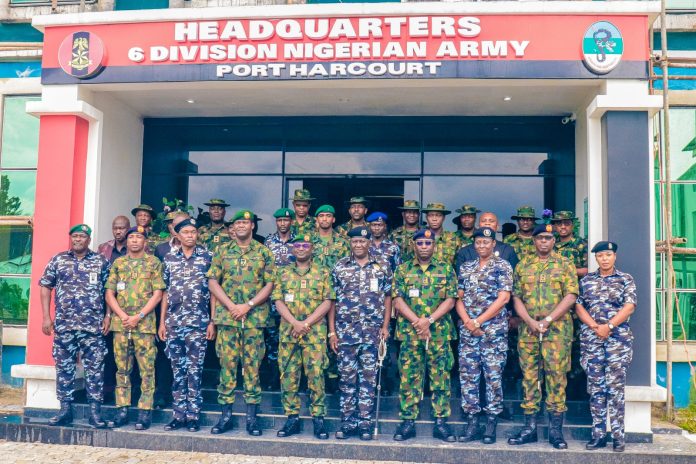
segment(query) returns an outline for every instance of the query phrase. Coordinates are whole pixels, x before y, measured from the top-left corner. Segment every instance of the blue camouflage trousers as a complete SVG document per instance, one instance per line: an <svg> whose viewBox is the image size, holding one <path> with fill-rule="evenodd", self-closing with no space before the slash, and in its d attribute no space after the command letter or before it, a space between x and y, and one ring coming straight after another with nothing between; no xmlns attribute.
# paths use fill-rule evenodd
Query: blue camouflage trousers
<svg viewBox="0 0 696 464"><path fill-rule="evenodd" d="M74 385L78 353L84 368L86 390L89 401L103 402L104 372L104 361L107 351L104 337L99 333L72 330L63 332L55 332L52 351L56 369L56 392L58 400L62 402L72 402L75 389Z"/></svg>
<svg viewBox="0 0 696 464"><path fill-rule="evenodd" d="M607 340L594 339L590 341L582 339L581 346L581 364L587 375L587 390L590 397L590 407L593 423L593 438L601 438L607 433L606 421L608 412L613 439L624 439L625 393L626 371L632 359L632 340L618 340L610 336Z"/></svg>
<svg viewBox="0 0 696 464"><path fill-rule="evenodd" d="M503 409L503 393L502 376L506 362L508 345L507 333L501 334L489 334L485 332L483 336L478 337L471 334L472 333L461 325L459 344L459 370L461 393L461 402L462 410L467 414L478 414L481 410L479 397L480 393L479 385L482 371L485 379L486 405L484 411L490 415L499 415Z"/></svg>
<svg viewBox="0 0 696 464"><path fill-rule="evenodd" d="M169 329L166 342L165 353L171 362L173 376L172 389L174 418L178 420L198 420L201 408L202 400L201 387L203 368L207 344L206 335L206 330L197 327L185 326L177 326Z"/></svg>
<svg viewBox="0 0 696 464"><path fill-rule="evenodd" d="M375 338L374 342L361 344L338 345L338 362L341 417L343 422L349 423L358 426L367 426L371 425L374 409L378 366L377 362L379 341Z"/></svg>

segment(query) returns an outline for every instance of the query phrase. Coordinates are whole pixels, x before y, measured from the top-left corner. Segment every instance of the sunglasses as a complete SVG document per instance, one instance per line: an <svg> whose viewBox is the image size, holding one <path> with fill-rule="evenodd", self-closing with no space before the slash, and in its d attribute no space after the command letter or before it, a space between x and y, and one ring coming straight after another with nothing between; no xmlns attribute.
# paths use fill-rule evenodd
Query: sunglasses
<svg viewBox="0 0 696 464"><path fill-rule="evenodd" d="M534 238L537 240L544 241L549 241L554 239L554 236L550 235L538 235Z"/></svg>
<svg viewBox="0 0 696 464"><path fill-rule="evenodd" d="M310 243L306 243L299 243L293 244L293 247L299 249L307 249L311 248L312 244Z"/></svg>
<svg viewBox="0 0 696 464"><path fill-rule="evenodd" d="M415 243L418 246L429 246L433 244L433 241L431 240L416 240Z"/></svg>

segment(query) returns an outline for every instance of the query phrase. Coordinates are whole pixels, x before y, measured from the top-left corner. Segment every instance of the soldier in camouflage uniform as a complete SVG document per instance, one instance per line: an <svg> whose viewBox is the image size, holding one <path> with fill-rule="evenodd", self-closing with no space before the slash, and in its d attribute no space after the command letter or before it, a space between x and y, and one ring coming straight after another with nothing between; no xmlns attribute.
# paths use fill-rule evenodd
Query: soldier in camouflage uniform
<svg viewBox="0 0 696 464"><path fill-rule="evenodd" d="M568 259L575 264L579 280L588 273L588 264L587 241L580 237L574 237L574 226L577 219L571 211L557 211L552 217L551 222L554 227L554 231L557 236L555 247L555 251Z"/></svg>
<svg viewBox="0 0 696 464"><path fill-rule="evenodd" d="M295 262L287 266L279 268L276 275L272 297L281 316L279 355L278 359L280 370L283 408L288 418L282 429L277 432L278 437L286 437L299 433L300 429L299 415L301 403L298 395L301 375L303 370L307 378L307 385L310 392L310 412L313 417L314 434L317 439L328 439L328 434L324 425L325 405L324 372L327 363L326 350L326 321L325 317L331 306L331 300L335 298L329 279L329 270L312 261L312 244L310 234L293 238L293 252Z"/></svg>
<svg viewBox="0 0 696 464"><path fill-rule="evenodd" d="M293 210L286 208L280 208L274 212L274 216L276 223L277 231L265 238L265 246L269 248L274 255L276 267L280 268L291 264L295 259L292 253L292 242L294 235L291 229L295 214ZM279 386L278 353L280 316L277 311L275 303L271 300L271 318L270 323L265 332L266 355L265 359L268 373L268 389L278 390Z"/></svg>
<svg viewBox="0 0 696 464"><path fill-rule="evenodd" d="M368 211L368 203L367 199L361 196L354 197L351 197L349 201L349 207L348 211L350 218L348 221L336 227L336 232L345 237L346 237L348 232L354 228L359 227L364 227L368 225L365 219L365 217Z"/></svg>
<svg viewBox="0 0 696 464"><path fill-rule="evenodd" d="M141 379L141 395L138 403L139 415L135 426L137 430L144 430L150 427L155 385L154 367L157 349L155 344L156 322L154 311L161 300L165 286L162 276L162 263L155 257L144 252L148 233L143 226L136 226L128 230L127 235L128 254L117 259L112 266L106 285L106 300L114 316L111 327L114 334L114 354L117 367L116 386L116 405L119 409L113 425L117 427L124 425L128 422L128 408L131 403L131 385L130 376L133 366L133 357L137 360Z"/></svg>
<svg viewBox="0 0 696 464"><path fill-rule="evenodd" d="M454 264L457 251L461 248L461 242L455 233L444 230L444 220L445 216L451 213L442 203L430 203L422 210L426 215L426 220L428 227L435 235L435 250L433 255L433 259L453 266Z"/></svg>
<svg viewBox="0 0 696 464"><path fill-rule="evenodd" d="M335 221L335 211L333 207L329 205L321 205L317 210L315 214L317 221L317 232L312 236L313 250L313 259L316 264L332 269L338 260L350 254L350 248L347 239L343 236L339 234L332 228Z"/></svg>
<svg viewBox="0 0 696 464"><path fill-rule="evenodd" d="M336 438L343 439L358 434L362 440L372 440L374 428L372 423L375 405L375 391L377 380L378 366L377 362L380 339L387 340L389 336L389 325L391 318L391 298L392 272L390 264L380 254L370 254L370 233L366 227L358 227L349 232L351 255L338 261L332 272L332 282L336 295L335 309L329 315L329 342L332 349L338 356L341 418L342 422L340 429L336 433Z"/></svg>
<svg viewBox="0 0 696 464"><path fill-rule="evenodd" d="M153 221L155 220L156 214L153 208L146 204L141 204L130 210L135 219L135 226L140 226L144 228L148 234L146 244L145 253L153 254L157 246L161 241L158 236L154 233L152 225Z"/></svg>
<svg viewBox="0 0 696 464"><path fill-rule="evenodd" d="M496 428L498 415L503 411L503 391L502 378L508 346L508 319L506 305L509 300L512 289L512 268L508 262L493 254L496 243L494 229L486 227L475 230L473 235L474 243L478 258L464 263L460 268L458 280L458 290L460 298L455 305L460 318L459 367L462 408L467 417L467 423L459 437L459 441L468 442L483 438L483 444L493 444L496 440ZM486 428L482 438L477 416L481 410L479 398L480 377L483 370L486 388L486 405L484 409L487 415Z"/></svg>
<svg viewBox="0 0 696 464"><path fill-rule="evenodd" d="M221 366L218 390L218 402L222 407L222 416L210 432L214 434L220 434L232 428L232 410L237 382L237 367L241 362L244 382L244 398L247 406L246 429L251 436L260 436L262 432L257 420L257 412L261 399L261 389L258 372L265 353L264 330L269 324L269 309L268 299L272 291L275 268L273 255L269 249L252 239L254 213L248 210L241 210L233 216L231 222L236 240L220 248L214 255L211 267L208 273L210 290L217 303L214 314L214 321L217 327L216 349Z"/></svg>
<svg viewBox="0 0 696 464"><path fill-rule="evenodd" d="M71 245L70 251L58 253L49 261L39 282L43 315L42 331L46 336L54 335L53 354L56 370L56 394L61 406L57 415L49 419L49 425L67 425L73 421L71 406L73 400L75 376L78 352L84 367L87 395L90 407L89 424L96 428L105 428L106 424L101 417L101 404L103 400L104 370L104 360L107 350L102 332L107 330L108 318L104 313L103 289L108 273L109 263L105 258L89 249L91 230L86 224L78 224L69 230ZM51 293L55 288L55 322L51 319L50 310Z"/></svg>
<svg viewBox="0 0 696 464"><path fill-rule="evenodd" d="M193 433L200 429L199 418L202 401L201 386L204 359L208 340L214 339L215 328L209 316L210 306L207 273L211 265L212 253L202 246L196 244L198 232L195 219L188 218L180 221L174 226L174 232L179 239L181 246L164 256L164 281L167 286L162 300L160 323L158 333L161 340L166 340L165 351L171 362L173 374L172 390L173 400L173 419L165 426L165 430L174 430L185 427Z"/></svg>
<svg viewBox="0 0 696 464"><path fill-rule="evenodd" d="M227 202L221 199L212 199L203 205L208 206L211 223L207 225L201 226L198 230L198 244L205 246L209 250L214 253L218 247L231 241L225 222L226 207L231 206Z"/></svg>
<svg viewBox="0 0 696 464"><path fill-rule="evenodd" d="M518 208L516 215L511 216L511 220L516 220L518 225L518 231L505 237L503 241L513 247L517 256L520 260L527 255L532 255L536 254L536 250L532 236L538 217L536 217L535 209L530 206L523 206Z"/></svg>
<svg viewBox="0 0 696 464"><path fill-rule="evenodd" d="M575 303L578 292L576 272L574 264L553 251L555 241L550 223L536 226L533 232L536 254L523 257L515 269L513 293L515 311L525 324L519 326L518 352L523 376L524 401L521 405L525 413L525 427L507 442L513 446L538 441L536 416L539 411L542 397L540 375L542 367L546 381L546 408L549 414L549 442L557 449L568 449L562 433L563 419L566 408L566 376L569 367L573 325L569 310Z"/></svg>
<svg viewBox="0 0 696 464"><path fill-rule="evenodd" d="M312 234L316 233L316 220L308 214L311 206L311 201L315 199L311 195L310 191L306 189L296 189L294 192L294 196L291 198L294 210L295 216L292 224L291 231L295 236L300 235Z"/></svg>
<svg viewBox="0 0 696 464"><path fill-rule="evenodd" d="M473 235L476 225L476 215L482 211L472 205L466 204L454 211L459 214L451 221L456 225L458 230L454 233L459 239L462 247L473 244L474 240Z"/></svg>
<svg viewBox="0 0 696 464"><path fill-rule="evenodd" d="M412 236L419 229L420 223L420 205L418 201L414 200L405 200L403 206L398 208L402 211L403 225L393 230L389 236L389 240L398 245L401 251L402 262L406 262L413 259L412 240Z"/></svg>
<svg viewBox="0 0 696 464"><path fill-rule="evenodd" d="M589 450L605 447L607 442L606 427L607 411L609 415L614 451L621 452L625 450L624 416L626 371L632 360L633 335L628 324L629 317L634 311L637 303L636 286L631 275L620 271L615 267L617 247L616 243L605 241L596 244L592 249L599 266L598 270L587 275L580 281L580 295L577 301L576 312L583 324L581 331L582 365L587 373L587 390L590 395L590 407L593 423L592 440L585 446Z"/></svg>
<svg viewBox="0 0 696 464"><path fill-rule="evenodd" d="M388 219L386 214L381 212L376 212L369 215L367 219L369 225L369 229L372 238L369 250L370 254L374 255L378 255L388 262L392 273L401 262L401 252L399 246L392 242L387 237L387 225Z"/></svg>
<svg viewBox="0 0 696 464"><path fill-rule="evenodd" d="M399 360L401 376L400 403L400 417L402 421L393 438L399 442L416 436L415 424L423 391L426 372L429 378L432 394L431 400L435 421L433 436L447 442L457 441L447 422L450 415L450 371L453 365L453 356L449 342L457 337L449 314L454 305L457 295L455 274L451 264L433 259L436 235L428 228L414 234L413 239L416 257L411 261L401 264L395 271L392 292L393 303L400 315L395 337L402 342Z"/></svg>

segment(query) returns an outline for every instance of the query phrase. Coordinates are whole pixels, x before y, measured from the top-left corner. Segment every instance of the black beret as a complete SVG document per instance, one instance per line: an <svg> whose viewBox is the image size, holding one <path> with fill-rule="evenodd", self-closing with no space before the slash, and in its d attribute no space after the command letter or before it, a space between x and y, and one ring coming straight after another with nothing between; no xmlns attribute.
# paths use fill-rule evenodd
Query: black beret
<svg viewBox="0 0 696 464"><path fill-rule="evenodd" d="M360 227L356 227L350 230L346 235L350 238L357 237L361 238L370 239L371 235L370 231L368 227L362 226Z"/></svg>
<svg viewBox="0 0 696 464"><path fill-rule="evenodd" d="M176 225L174 227L174 231L175 233L179 233L181 229L182 229L187 226L191 226L196 227L196 223L195 219L191 218L186 219L180 222Z"/></svg>
<svg viewBox="0 0 696 464"><path fill-rule="evenodd" d="M492 228L488 227L483 227L476 229L473 234L473 238L481 237L486 238L491 238L495 240L496 235L494 230Z"/></svg>
<svg viewBox="0 0 696 464"><path fill-rule="evenodd" d="M545 233L552 234L553 232L553 226L550 224L537 224L532 233L532 236L536 236L540 234Z"/></svg>
<svg viewBox="0 0 696 464"><path fill-rule="evenodd" d="M601 241L597 243L596 243L591 250L592 253L596 253L604 251L609 251L616 252L618 248L617 244L613 242L607 241Z"/></svg>

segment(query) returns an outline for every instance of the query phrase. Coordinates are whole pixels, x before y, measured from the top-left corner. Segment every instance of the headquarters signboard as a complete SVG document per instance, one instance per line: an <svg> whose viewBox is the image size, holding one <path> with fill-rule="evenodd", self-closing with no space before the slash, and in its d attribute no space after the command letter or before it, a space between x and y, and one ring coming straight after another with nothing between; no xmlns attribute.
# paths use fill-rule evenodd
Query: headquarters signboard
<svg viewBox="0 0 696 464"><path fill-rule="evenodd" d="M541 15L452 15L321 17L273 19L243 19L123 23L46 27L42 78L43 84L138 82L387 78L500 78L505 79L556 78L647 78L649 50L646 16Z"/></svg>

